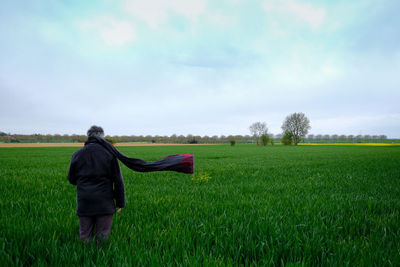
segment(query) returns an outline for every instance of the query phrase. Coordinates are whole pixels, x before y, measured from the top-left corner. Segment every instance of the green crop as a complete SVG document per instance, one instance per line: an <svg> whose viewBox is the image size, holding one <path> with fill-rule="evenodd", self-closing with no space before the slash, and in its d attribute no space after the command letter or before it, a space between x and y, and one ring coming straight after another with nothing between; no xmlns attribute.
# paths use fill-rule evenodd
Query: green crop
<svg viewBox="0 0 400 267"><path fill-rule="evenodd" d="M211 145L205 146L120 147L121 151L129 156L153 161L170 154L194 153L196 173L192 175L170 172L136 173L121 165L126 187L127 205L120 214L115 215L110 239L99 247L82 243L78 234L78 219L75 214L76 202L76 188L68 183L66 176L71 155L78 148L0 148L0 262L4 265L98 265L102 266L173 265L199 266L204 265L315 265L388 266L400 264L400 147L320 146L271 146L263 147L252 145Z"/></svg>

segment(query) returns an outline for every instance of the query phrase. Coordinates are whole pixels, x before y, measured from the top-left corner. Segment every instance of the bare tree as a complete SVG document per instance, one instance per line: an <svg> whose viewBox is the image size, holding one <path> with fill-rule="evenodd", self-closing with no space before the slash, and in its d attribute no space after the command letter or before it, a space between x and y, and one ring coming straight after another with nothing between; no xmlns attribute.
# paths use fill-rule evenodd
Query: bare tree
<svg viewBox="0 0 400 267"><path fill-rule="evenodd" d="M268 130L266 122L254 122L249 128L250 131L254 138L255 138L258 146L259 142L259 141L262 135L267 135Z"/></svg>
<svg viewBox="0 0 400 267"><path fill-rule="evenodd" d="M288 115L283 123L282 127L281 127L284 132L286 131L290 132L293 136L293 140L295 145L297 145L301 140L308 132L309 129L311 128L309 119L306 117L304 113L298 112L300 113L295 113Z"/></svg>

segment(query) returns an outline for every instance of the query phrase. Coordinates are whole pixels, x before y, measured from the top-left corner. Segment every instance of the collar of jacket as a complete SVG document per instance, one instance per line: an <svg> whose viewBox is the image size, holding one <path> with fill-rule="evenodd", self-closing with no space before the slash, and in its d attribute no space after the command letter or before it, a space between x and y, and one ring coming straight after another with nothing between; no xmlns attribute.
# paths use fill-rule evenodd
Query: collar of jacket
<svg viewBox="0 0 400 267"><path fill-rule="evenodd" d="M85 145L91 144L94 143L99 143L98 140L94 137L88 137L87 142L86 140Z"/></svg>

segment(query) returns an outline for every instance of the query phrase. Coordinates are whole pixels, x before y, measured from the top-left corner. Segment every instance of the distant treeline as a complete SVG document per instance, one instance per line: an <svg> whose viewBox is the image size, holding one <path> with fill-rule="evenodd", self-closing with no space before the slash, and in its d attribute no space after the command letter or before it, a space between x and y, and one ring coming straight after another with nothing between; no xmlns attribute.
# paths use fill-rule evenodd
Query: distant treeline
<svg viewBox="0 0 400 267"><path fill-rule="evenodd" d="M339 135L337 134L329 135L328 134L324 135L320 134L316 135L310 134L305 138L301 141L307 143L311 142L314 143L377 143L382 142L384 143L396 141L393 139L387 139L387 135Z"/></svg>
<svg viewBox="0 0 400 267"><path fill-rule="evenodd" d="M237 143L253 143L253 139L250 135L243 136L239 135L219 136L197 136L189 134L190 135L176 135L174 134L170 136L148 135L145 136L141 135L137 136L135 135L125 136L127 135L119 136L106 136L106 139L111 140L114 142L133 142L156 143L173 143L182 144L186 143L193 144L209 144L228 143L232 140L236 140ZM86 135L78 135L74 134L70 135L61 135L57 134L51 135L35 134L29 135L11 134L7 134L0 132L0 142L13 143L38 143L36 142L44 143L67 142L67 143L74 142L84 142L88 139Z"/></svg>
<svg viewBox="0 0 400 267"><path fill-rule="evenodd" d="M106 138L115 142L136 142L155 143L200 144L223 144L231 142L233 140L238 144L255 143L253 136L247 135L231 135L211 136L185 135L187 136L174 134L170 136L148 135L144 136L142 135L107 136ZM85 142L88 136L84 135L78 135L74 134L70 135L65 134L65 135L56 134L52 135L34 134L30 135L8 134L0 131L0 142L11 143L47 143L64 142L68 143L73 142ZM309 134L300 142L309 143L339 143L346 142L350 143L383 142L399 142L400 140L388 139L386 135L320 135ZM282 134L268 134L271 139L275 140L275 143L279 143L282 137Z"/></svg>

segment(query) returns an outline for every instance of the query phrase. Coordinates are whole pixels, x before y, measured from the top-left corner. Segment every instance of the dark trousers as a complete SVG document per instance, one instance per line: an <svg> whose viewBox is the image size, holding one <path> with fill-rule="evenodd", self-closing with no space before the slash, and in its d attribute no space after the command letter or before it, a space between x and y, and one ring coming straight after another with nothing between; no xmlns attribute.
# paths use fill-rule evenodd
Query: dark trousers
<svg viewBox="0 0 400 267"><path fill-rule="evenodd" d="M79 230L80 238L85 241L89 241L96 236L97 242L107 239L110 233L113 219L113 214L109 215L95 216L79 216L79 220L80 228ZM96 235L95 233L96 230Z"/></svg>

